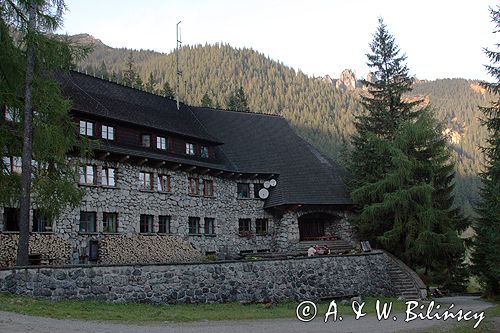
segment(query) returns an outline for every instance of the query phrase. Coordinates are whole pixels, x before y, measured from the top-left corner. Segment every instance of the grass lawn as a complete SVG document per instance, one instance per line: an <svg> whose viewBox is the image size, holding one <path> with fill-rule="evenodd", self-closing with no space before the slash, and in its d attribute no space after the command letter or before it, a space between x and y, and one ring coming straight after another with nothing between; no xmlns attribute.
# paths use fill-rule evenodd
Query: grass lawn
<svg viewBox="0 0 500 333"><path fill-rule="evenodd" d="M55 301L42 300L24 296L0 293L0 310L32 315L63 319L101 320L139 322L170 321L180 322L206 320L231 320L289 318L295 318L297 302L290 302L278 304L249 304L243 305L238 303L216 304L189 304L167 305L156 305L141 303L107 303L103 301L79 301L75 300ZM378 298L383 302L393 302L393 312L403 312L406 307L404 303L393 298ZM367 313L375 313L375 298L367 298L363 300L366 304L363 309ZM352 315L351 306L339 305L338 310L339 316ZM323 316L327 311L329 302L318 303L318 316Z"/></svg>

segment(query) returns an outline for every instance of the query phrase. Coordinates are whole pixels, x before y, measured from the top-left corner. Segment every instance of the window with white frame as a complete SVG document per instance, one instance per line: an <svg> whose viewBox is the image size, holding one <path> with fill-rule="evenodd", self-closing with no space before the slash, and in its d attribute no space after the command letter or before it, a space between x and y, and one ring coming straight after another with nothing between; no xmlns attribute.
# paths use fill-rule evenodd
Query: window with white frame
<svg viewBox="0 0 500 333"><path fill-rule="evenodd" d="M204 220L204 234L207 235L215 235L215 219L213 218L209 218L205 217Z"/></svg>
<svg viewBox="0 0 500 333"><path fill-rule="evenodd" d="M157 218L159 218L158 225L158 233L167 234L171 232L170 230L170 226L171 218L170 216L161 215Z"/></svg>
<svg viewBox="0 0 500 333"><path fill-rule="evenodd" d="M170 176L168 175L163 175L159 174L157 178L157 190L161 192L170 192Z"/></svg>
<svg viewBox="0 0 500 333"><path fill-rule="evenodd" d="M153 231L153 215L143 214L141 214L140 217L140 233L152 233Z"/></svg>
<svg viewBox="0 0 500 333"><path fill-rule="evenodd" d="M157 149L164 150L168 149L167 148L167 138L159 136L157 138Z"/></svg>
<svg viewBox="0 0 500 333"><path fill-rule="evenodd" d="M200 151L200 156L203 158L208 158L209 156L209 148L206 146L201 146Z"/></svg>
<svg viewBox="0 0 500 333"><path fill-rule="evenodd" d="M101 184L105 186L115 186L115 168L108 167L104 167L102 168L101 179Z"/></svg>
<svg viewBox="0 0 500 333"><path fill-rule="evenodd" d="M92 122L80 120L80 134L82 135L89 136L93 136L93 124Z"/></svg>
<svg viewBox="0 0 500 333"><path fill-rule="evenodd" d="M106 233L117 233L118 229L118 214L116 213L104 212L103 215L103 232Z"/></svg>
<svg viewBox="0 0 500 333"><path fill-rule="evenodd" d="M147 190L153 190L153 174L148 172L140 172L139 175L139 179L141 188Z"/></svg>
<svg viewBox="0 0 500 333"><path fill-rule="evenodd" d="M186 143L186 155L195 155L194 144L190 143Z"/></svg>
<svg viewBox="0 0 500 333"><path fill-rule="evenodd" d="M13 156L5 156L2 158L3 164L3 168L2 172L5 174L12 174L16 173L17 174L21 174L22 170L22 159L21 157Z"/></svg>
<svg viewBox="0 0 500 333"><path fill-rule="evenodd" d="M81 211L80 214L80 218L79 231L82 232L97 232L96 213L97 212L89 212Z"/></svg>
<svg viewBox="0 0 500 333"><path fill-rule="evenodd" d="M102 125L102 131L101 135L102 139L110 140L114 140L114 132L115 130L113 126Z"/></svg>
<svg viewBox="0 0 500 333"><path fill-rule="evenodd" d="M5 111L5 120L11 122L21 122L21 109L17 107L10 106L6 106Z"/></svg>
<svg viewBox="0 0 500 333"><path fill-rule="evenodd" d="M97 178L96 175L96 166L92 165L83 165L85 166L80 166L80 183L83 184L92 185L96 185Z"/></svg>

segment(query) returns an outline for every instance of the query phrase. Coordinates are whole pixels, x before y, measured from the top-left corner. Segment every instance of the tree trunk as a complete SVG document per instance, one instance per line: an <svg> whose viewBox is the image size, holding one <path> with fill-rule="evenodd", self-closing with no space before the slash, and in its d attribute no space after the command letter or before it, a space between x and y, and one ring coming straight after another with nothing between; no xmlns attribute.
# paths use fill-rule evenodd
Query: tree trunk
<svg viewBox="0 0 500 333"><path fill-rule="evenodd" d="M24 126L23 141L22 164L21 187L20 214L19 227L19 238L16 265L21 266L28 265L29 243L29 221L31 197L31 179L32 167L31 163L32 157L32 128L33 124L32 120L33 116L32 105L32 85L34 74L35 52L35 47L31 37L36 28L35 5L32 0L29 5L28 14L28 32L26 58L25 97L24 95Z"/></svg>

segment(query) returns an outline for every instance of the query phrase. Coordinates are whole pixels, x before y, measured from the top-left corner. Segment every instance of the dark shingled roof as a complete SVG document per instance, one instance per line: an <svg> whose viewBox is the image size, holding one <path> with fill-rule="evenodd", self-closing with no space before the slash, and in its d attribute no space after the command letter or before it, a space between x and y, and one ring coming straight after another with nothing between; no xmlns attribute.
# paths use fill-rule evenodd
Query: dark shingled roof
<svg viewBox="0 0 500 333"><path fill-rule="evenodd" d="M62 84L64 94L73 100L73 108L79 111L137 124L207 141L222 144L216 147L217 161L205 166L242 173L277 174L278 185L272 189L269 197L264 204L266 208L292 204L315 205L352 205L348 190L339 176L344 172L335 162L325 157L295 133L284 118L278 116L194 107L181 104L181 109L177 110L175 101L87 75L71 71L69 75L57 74L57 78ZM200 165L205 163L193 160L193 165ZM185 163L185 159L180 158L179 162Z"/></svg>
<svg viewBox="0 0 500 333"><path fill-rule="evenodd" d="M215 143L221 143L218 139L209 135L194 116L184 116L191 113L187 105L181 104L179 111L174 100L128 87L108 81L99 79L79 72L71 71L67 74L62 72L55 73L56 79L61 82L63 93L73 101L73 109L83 112L140 125L207 141Z"/></svg>
<svg viewBox="0 0 500 333"><path fill-rule="evenodd" d="M271 194L266 201L265 208L288 204L326 205L330 204L341 205L352 204L348 190L340 178L341 170L337 164L326 158L296 134L285 119L279 116L229 111L192 107L194 114L212 135L217 135L225 144L221 147L224 153L238 171L243 172L248 169L258 172L276 170L279 174L278 185L272 189Z"/></svg>

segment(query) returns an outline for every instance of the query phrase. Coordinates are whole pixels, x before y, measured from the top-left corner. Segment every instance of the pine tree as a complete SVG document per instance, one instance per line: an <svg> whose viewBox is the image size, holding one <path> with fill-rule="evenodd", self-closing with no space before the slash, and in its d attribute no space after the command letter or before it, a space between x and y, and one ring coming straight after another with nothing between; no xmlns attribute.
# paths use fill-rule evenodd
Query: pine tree
<svg viewBox="0 0 500 333"><path fill-rule="evenodd" d="M238 90L237 90L233 93L227 98L226 105L227 109L232 110L238 111L249 112L250 110L248 105L248 101L242 86L240 86Z"/></svg>
<svg viewBox="0 0 500 333"><path fill-rule="evenodd" d="M201 106L204 107L209 107L209 108L213 107L213 103L209 96L207 92L206 91L202 98L201 102Z"/></svg>
<svg viewBox="0 0 500 333"><path fill-rule="evenodd" d="M77 130L69 114L70 102L62 97L59 85L49 73L58 70L70 68L72 60L81 53L80 49L72 48L66 41L55 39L47 35L59 26L65 6L63 1L20 0L4 2L0 8L0 18L2 51L7 50L12 58L4 65L12 67L7 70L2 63L1 82L7 83L0 92L0 104L7 104L10 111L23 108L25 112L19 113L24 130L19 132L20 124L12 124L0 123L0 143L1 155L7 158L0 161L0 169L7 172L0 173L0 198L2 205L19 205L20 211L17 265L28 265L29 218L31 205L37 206L48 219L58 215L67 205L74 206L79 203L82 193L74 183L74 174L75 166L66 160L66 154L77 145ZM22 155L21 178L9 167L9 158ZM11 32L17 34L25 42L22 47L12 41ZM13 187L7 189L5 185ZM23 100L19 102L21 95Z"/></svg>
<svg viewBox="0 0 500 333"><path fill-rule="evenodd" d="M485 82L481 85L497 98L487 107L480 108L483 113L482 123L487 129L490 135L487 141L487 146L482 148L487 162L485 171L481 173L482 187L480 191L480 201L476 209L478 216L474 224L476 235L474 241L474 249L472 260L475 273L478 275L480 282L484 285L486 294L492 296L500 296L500 253L499 249L500 239L500 65L500 51L485 49L485 53L490 60L491 64L486 66L487 72L497 81L492 83ZM495 25L495 32L500 32L500 5L496 9L490 8L491 17Z"/></svg>

